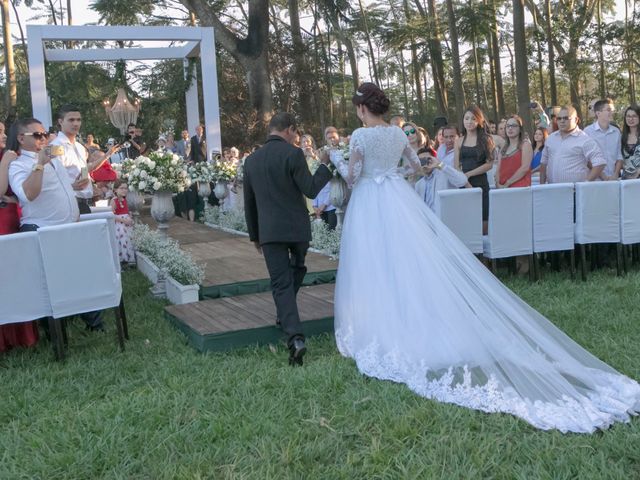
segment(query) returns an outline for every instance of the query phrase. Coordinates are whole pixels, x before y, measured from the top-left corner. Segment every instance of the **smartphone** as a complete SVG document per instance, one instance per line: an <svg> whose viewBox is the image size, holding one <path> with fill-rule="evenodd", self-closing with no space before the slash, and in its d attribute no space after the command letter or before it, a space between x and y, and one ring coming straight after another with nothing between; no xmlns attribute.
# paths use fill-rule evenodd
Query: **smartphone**
<svg viewBox="0 0 640 480"><path fill-rule="evenodd" d="M80 172L80 176L79 176L81 180L86 180L88 177L88 168L86 167L82 167Z"/></svg>
<svg viewBox="0 0 640 480"><path fill-rule="evenodd" d="M538 103L534 101L529 104L529 108L532 109L537 109L539 105L538 104Z"/></svg>

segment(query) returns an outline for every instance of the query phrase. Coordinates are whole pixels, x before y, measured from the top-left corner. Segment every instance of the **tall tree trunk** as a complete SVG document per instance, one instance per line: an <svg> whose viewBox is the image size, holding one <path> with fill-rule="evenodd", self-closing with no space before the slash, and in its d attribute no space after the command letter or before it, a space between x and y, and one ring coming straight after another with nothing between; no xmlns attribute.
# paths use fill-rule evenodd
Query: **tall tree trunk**
<svg viewBox="0 0 640 480"><path fill-rule="evenodd" d="M518 112L523 121L524 127L526 133L532 134L532 130L531 117L529 107L530 99L529 90L528 69L525 28L525 21L524 0L513 0L513 17L514 39L514 48L516 68L516 85Z"/></svg>
<svg viewBox="0 0 640 480"><path fill-rule="evenodd" d="M460 59L459 48L459 44L455 14L453 6L453 0L446 0L448 21L450 41L451 46L454 88L456 103L456 119L459 123L462 121L465 105L465 97L462 79Z"/></svg>
<svg viewBox="0 0 640 480"><path fill-rule="evenodd" d="M605 73L605 66L603 46L604 42L602 34L602 1L598 0L596 8L597 36L598 49L599 69L599 88L600 98L605 98L607 94L606 92Z"/></svg>
<svg viewBox="0 0 640 480"><path fill-rule="evenodd" d="M261 132L256 132L256 136L261 135L266 132L266 127L272 113L273 105L271 82L268 57L269 11L269 0L249 0L249 13L248 32L246 38L240 38L223 23L206 0L180 0L182 4L198 16L202 26L214 26L216 35L216 40L241 66L245 72L249 93L250 102L256 113L256 118L261 128Z"/></svg>
<svg viewBox="0 0 640 480"><path fill-rule="evenodd" d="M569 47L562 58L564 64L564 68L569 77L570 96L571 104L575 106L579 118L582 118L582 112L580 98L580 74L578 64L579 64L578 57L579 39L575 38L569 38Z"/></svg>
<svg viewBox="0 0 640 480"><path fill-rule="evenodd" d="M552 106L557 106L558 104L557 88L556 83L555 54L553 43L551 23L551 7L550 0L545 0L545 29L547 40L548 60L550 96Z"/></svg>
<svg viewBox="0 0 640 480"><path fill-rule="evenodd" d="M493 62L490 57L489 65L490 75L489 83L491 99L491 107L492 119L496 122L499 117L497 106L498 105L497 92L497 81ZM492 47L492 40L491 35L487 35L487 41L488 49L491 58ZM486 106L489 108L489 105Z"/></svg>
<svg viewBox="0 0 640 480"><path fill-rule="evenodd" d="M635 80L634 78L635 72L633 60L633 52L630 37L629 14L629 2L632 0L625 0L625 22L624 26L625 36L625 55L627 64L628 80L628 94L631 105L636 103Z"/></svg>
<svg viewBox="0 0 640 480"><path fill-rule="evenodd" d="M288 0L291 34L292 38L295 76L298 89L298 103L300 107L300 113L302 124L307 127L311 126L316 120L315 113L312 108L312 99L311 92L315 84L313 76L309 74L305 59L307 55L305 47L303 42L300 24L298 4L298 0Z"/></svg>
<svg viewBox="0 0 640 480"><path fill-rule="evenodd" d="M481 106L481 95L479 75L478 69L479 59L477 53L477 48L475 39L475 35L472 41L472 52L474 59L474 75L476 94L476 102L479 107Z"/></svg>
<svg viewBox="0 0 640 480"><path fill-rule="evenodd" d="M364 24L364 31L366 40L368 45L371 62L373 73L373 77L376 84L379 85L379 77L375 57L373 46L370 35L366 13L363 6L362 0L358 0L360 11Z"/></svg>
<svg viewBox="0 0 640 480"><path fill-rule="evenodd" d="M15 68L13 52L13 47L11 35L10 23L9 0L2 0L2 19L5 60L6 82L6 97L7 123L11 123L15 120L17 103L17 90Z"/></svg>
<svg viewBox="0 0 640 480"><path fill-rule="evenodd" d="M448 103L446 85L441 43L441 35L435 0L427 0L428 15L419 0L415 0L415 4L419 11L422 17L428 20L430 24L427 35L428 47L431 60L431 66L434 88L434 94L436 101L438 115L447 115L448 111Z"/></svg>
<svg viewBox="0 0 640 480"><path fill-rule="evenodd" d="M67 0L67 21L68 25L73 25L73 21L71 4L71 0Z"/></svg>
<svg viewBox="0 0 640 480"><path fill-rule="evenodd" d="M533 18L535 31L534 35L536 43L537 59L538 66L539 86L539 99L543 106L547 106L543 70L543 63L542 48L539 35L539 31L540 27L538 21L537 15L535 9L533 13Z"/></svg>
<svg viewBox="0 0 640 480"><path fill-rule="evenodd" d="M319 50L318 46L319 40L321 41L321 34L319 29L317 8L314 1L313 6L314 23L312 28L313 36L314 62L314 73L316 77L320 77L320 71ZM325 125L325 117L324 104L321 93L320 82L317 82L318 87L314 92L314 98L315 108L318 116L317 120L319 125L321 126Z"/></svg>
<svg viewBox="0 0 640 480"><path fill-rule="evenodd" d="M492 12L491 28L490 57L491 62L495 76L495 86L496 109L499 118L505 117L504 91L500 58L500 46L498 36L497 14L495 4L495 0L488 0L488 4Z"/></svg>

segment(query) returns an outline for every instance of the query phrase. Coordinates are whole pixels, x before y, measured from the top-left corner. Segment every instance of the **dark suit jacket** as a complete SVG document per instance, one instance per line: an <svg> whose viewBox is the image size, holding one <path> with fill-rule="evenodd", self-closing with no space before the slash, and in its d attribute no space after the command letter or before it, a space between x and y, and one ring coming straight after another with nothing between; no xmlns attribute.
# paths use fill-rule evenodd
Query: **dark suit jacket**
<svg viewBox="0 0 640 480"><path fill-rule="evenodd" d="M205 161L207 160L206 140L204 136L202 137L202 141L198 143L198 138L195 134L191 139L190 160L195 163Z"/></svg>
<svg viewBox="0 0 640 480"><path fill-rule="evenodd" d="M333 176L325 165L321 165L313 176L310 172L302 150L289 144L281 136L271 135L263 146L245 159L243 183L245 206L245 215L251 241L258 241L262 244L278 242L282 243L311 241L311 232L309 214L304 197L314 198Z"/></svg>

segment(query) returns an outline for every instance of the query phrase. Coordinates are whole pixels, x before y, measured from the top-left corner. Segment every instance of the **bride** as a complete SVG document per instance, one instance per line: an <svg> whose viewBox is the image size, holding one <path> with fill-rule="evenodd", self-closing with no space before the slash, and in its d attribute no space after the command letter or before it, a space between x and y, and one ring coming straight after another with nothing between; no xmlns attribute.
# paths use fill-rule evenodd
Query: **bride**
<svg viewBox="0 0 640 480"><path fill-rule="evenodd" d="M415 193L404 179L404 174L417 172L421 165L401 128L385 124L383 117L391 104L381 89L371 83L364 83L352 98L359 117L366 126L355 131L351 137L349 161L332 152L331 159L353 190L344 222L335 296L335 332L338 348L343 355L354 359L360 371L369 376L403 383L421 396L488 412L506 412L522 418L537 428L588 433L607 427L616 421L628 421L640 408L640 385L607 365L586 351L502 284L475 257L439 220ZM405 170L396 167L401 157L407 160Z"/></svg>

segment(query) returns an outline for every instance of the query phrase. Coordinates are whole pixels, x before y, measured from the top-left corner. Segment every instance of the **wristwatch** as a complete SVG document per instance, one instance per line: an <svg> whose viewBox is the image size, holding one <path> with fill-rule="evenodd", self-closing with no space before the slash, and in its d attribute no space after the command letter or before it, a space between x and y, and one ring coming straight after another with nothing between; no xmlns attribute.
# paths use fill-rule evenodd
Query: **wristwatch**
<svg viewBox="0 0 640 480"><path fill-rule="evenodd" d="M44 166L40 164L36 163L32 168L32 170L33 172L38 171L42 171L44 170Z"/></svg>

